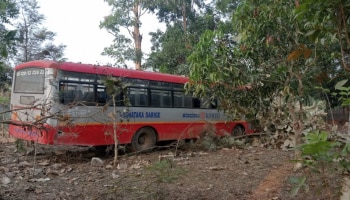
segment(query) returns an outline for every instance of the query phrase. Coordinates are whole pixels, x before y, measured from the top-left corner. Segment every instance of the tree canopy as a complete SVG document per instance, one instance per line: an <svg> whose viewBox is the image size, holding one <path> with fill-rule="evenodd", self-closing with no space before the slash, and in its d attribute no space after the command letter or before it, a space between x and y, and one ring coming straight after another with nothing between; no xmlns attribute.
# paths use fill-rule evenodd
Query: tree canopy
<svg viewBox="0 0 350 200"><path fill-rule="evenodd" d="M12 30L7 27L7 25L11 25L11 20L17 17L18 13L18 9L16 5L15 1L8 0L0 1L0 17L1 21L0 28L0 83L1 93L8 91L11 81L12 73L12 69L8 65L6 61L8 57L8 55L15 52L15 40L16 30Z"/></svg>
<svg viewBox="0 0 350 200"><path fill-rule="evenodd" d="M1 62L3 62L8 56L9 52L13 52L14 50L14 46L15 36L16 30L8 30L10 29L5 26L11 24L11 20L17 17L18 13L18 9L16 5L15 1L7 0L5 0L0 2L0 18L1 22L0 27L0 50Z"/></svg>
<svg viewBox="0 0 350 200"><path fill-rule="evenodd" d="M18 39L16 44L17 52L14 58L15 63L27 62L27 61L44 59L49 58L53 60L60 61L65 60L63 51L67 47L64 45L57 45L53 44L56 33L48 30L43 24L45 20L45 16L39 13L39 6L37 0L20 0L20 11L21 15L17 20L15 26L18 30L17 37Z"/></svg>
<svg viewBox="0 0 350 200"><path fill-rule="evenodd" d="M142 35L141 30L142 24L141 20L143 15L147 12L147 6L153 2L149 0L144 1L138 0L123 0L119 1L111 0L105 0L111 8L111 14L105 17L103 21L100 24L100 28L104 28L116 38L112 41L115 42L109 46L105 48L102 54L109 56L115 59L115 64L121 64L126 66L126 61L133 61L137 70L141 69L141 63L143 55L142 50Z"/></svg>

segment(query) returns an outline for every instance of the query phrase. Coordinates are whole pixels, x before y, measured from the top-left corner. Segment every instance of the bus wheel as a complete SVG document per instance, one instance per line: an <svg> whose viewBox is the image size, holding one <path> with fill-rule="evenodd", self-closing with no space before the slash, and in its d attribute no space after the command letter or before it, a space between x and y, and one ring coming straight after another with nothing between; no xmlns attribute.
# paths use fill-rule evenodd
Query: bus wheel
<svg viewBox="0 0 350 200"><path fill-rule="evenodd" d="M135 152L142 151L150 150L151 148L155 146L156 142L156 137L155 133L153 129L149 127L144 127L137 131L135 135L133 137L131 146L131 150Z"/></svg>
<svg viewBox="0 0 350 200"><path fill-rule="evenodd" d="M240 136L244 135L245 132L243 127L239 125L238 125L234 127L232 131L232 136L237 137L235 136Z"/></svg>

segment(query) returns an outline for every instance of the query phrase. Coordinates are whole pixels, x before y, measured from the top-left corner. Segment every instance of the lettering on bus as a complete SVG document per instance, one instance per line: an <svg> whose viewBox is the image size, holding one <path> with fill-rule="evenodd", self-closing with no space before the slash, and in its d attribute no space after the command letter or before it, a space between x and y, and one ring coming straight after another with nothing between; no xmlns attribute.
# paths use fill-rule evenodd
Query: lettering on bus
<svg viewBox="0 0 350 200"><path fill-rule="evenodd" d="M125 112L127 113L123 113L122 117L125 118L160 118L160 112Z"/></svg>
<svg viewBox="0 0 350 200"><path fill-rule="evenodd" d="M36 132L38 131L25 130L22 128L18 126L17 125L14 129L14 131L18 134L27 135L32 137L36 137L40 135Z"/></svg>
<svg viewBox="0 0 350 200"><path fill-rule="evenodd" d="M34 70L28 70L26 71L22 70L18 72L17 72L16 76L25 76L38 75L42 75L44 74L44 70L40 70L36 69Z"/></svg>
<svg viewBox="0 0 350 200"><path fill-rule="evenodd" d="M220 117L219 113L206 113L206 118L209 119L216 119Z"/></svg>
<svg viewBox="0 0 350 200"><path fill-rule="evenodd" d="M191 113L183 113L183 118L198 118L201 116L199 114Z"/></svg>
<svg viewBox="0 0 350 200"><path fill-rule="evenodd" d="M184 118L193 118L208 119L216 119L220 118L220 114L218 113L210 113L200 112L202 113L197 114L199 113L183 113L182 116Z"/></svg>

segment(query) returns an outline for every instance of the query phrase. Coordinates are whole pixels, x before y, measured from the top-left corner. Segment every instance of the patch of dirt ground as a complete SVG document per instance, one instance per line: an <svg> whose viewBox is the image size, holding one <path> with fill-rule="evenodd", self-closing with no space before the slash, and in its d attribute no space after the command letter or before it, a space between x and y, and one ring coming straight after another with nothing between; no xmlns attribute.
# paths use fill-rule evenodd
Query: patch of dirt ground
<svg viewBox="0 0 350 200"><path fill-rule="evenodd" d="M275 200L302 199L306 200L325 199L339 199L341 188L342 174L338 171L334 171L328 175L311 173L306 167L294 174L292 161L294 152L274 149L251 147L245 149L225 148L211 152L188 150L178 150L175 157L175 148L161 149L149 153L135 154L123 154L119 156L118 166L113 167L113 156L83 147L37 145L36 153L28 146L25 153L17 151L16 143L11 141L3 141L0 145L0 199L18 200L27 199L31 200L38 199L163 199L204 199L208 200L212 199L263 200L271 199ZM308 181L309 191L300 190L297 196L291 197L291 191L294 187L289 180L293 176L302 176L304 175L311 177Z"/></svg>

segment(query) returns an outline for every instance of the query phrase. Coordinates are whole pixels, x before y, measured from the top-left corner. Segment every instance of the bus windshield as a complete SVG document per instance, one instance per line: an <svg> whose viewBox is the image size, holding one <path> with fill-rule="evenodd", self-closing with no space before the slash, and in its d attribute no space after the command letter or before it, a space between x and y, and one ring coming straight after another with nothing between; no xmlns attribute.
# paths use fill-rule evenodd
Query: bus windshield
<svg viewBox="0 0 350 200"><path fill-rule="evenodd" d="M17 71L15 76L14 91L16 93L33 93L40 94L44 93L44 69L32 67L33 68L28 68L20 70Z"/></svg>

